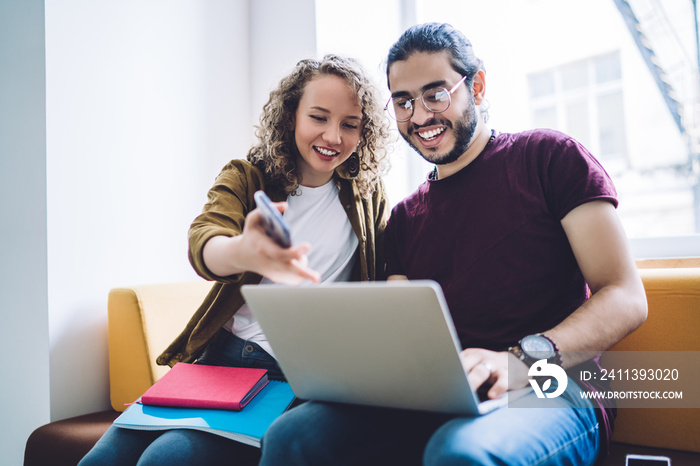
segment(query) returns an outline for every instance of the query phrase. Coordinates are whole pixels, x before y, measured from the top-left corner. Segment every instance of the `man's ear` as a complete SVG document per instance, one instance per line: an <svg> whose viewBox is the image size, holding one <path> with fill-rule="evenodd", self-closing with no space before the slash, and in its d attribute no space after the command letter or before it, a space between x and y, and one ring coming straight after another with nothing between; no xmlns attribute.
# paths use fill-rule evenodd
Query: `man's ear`
<svg viewBox="0 0 700 466"><path fill-rule="evenodd" d="M482 104L485 98L485 74L483 70L479 70L474 77L472 85L472 91L476 105Z"/></svg>

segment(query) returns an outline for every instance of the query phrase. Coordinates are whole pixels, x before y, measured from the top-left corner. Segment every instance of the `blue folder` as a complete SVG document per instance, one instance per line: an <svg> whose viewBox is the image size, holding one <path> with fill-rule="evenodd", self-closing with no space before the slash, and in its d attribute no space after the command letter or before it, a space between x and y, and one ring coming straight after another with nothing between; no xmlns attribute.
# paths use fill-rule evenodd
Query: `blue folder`
<svg viewBox="0 0 700 466"><path fill-rule="evenodd" d="M214 409L147 406L137 402L128 407L113 423L117 427L144 430L192 429L205 431L222 436L250 445L258 447L264 434L273 421L278 417L290 406L294 399L294 393L286 382L271 381L249 403L242 411L235 411Z"/></svg>

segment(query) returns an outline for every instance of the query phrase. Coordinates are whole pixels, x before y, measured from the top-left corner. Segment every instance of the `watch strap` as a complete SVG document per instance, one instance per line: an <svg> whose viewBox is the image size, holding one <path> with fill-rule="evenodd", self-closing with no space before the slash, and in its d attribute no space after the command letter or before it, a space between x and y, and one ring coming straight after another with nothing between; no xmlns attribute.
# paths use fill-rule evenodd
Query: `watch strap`
<svg viewBox="0 0 700 466"><path fill-rule="evenodd" d="M514 355L521 361L527 365L528 367L532 365L535 361L528 357L523 351L519 343L514 346L508 348L508 351Z"/></svg>

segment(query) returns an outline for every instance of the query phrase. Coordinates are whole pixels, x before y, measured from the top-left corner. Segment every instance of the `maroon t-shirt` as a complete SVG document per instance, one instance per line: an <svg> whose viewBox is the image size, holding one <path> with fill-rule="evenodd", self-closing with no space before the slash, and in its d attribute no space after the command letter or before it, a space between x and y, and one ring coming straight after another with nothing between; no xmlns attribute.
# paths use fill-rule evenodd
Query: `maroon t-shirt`
<svg viewBox="0 0 700 466"><path fill-rule="evenodd" d="M410 196L394 207L386 231L386 247L388 274L406 275L410 279L429 279L437 281L442 287L462 346L502 351L517 343L522 337L554 327L585 302L589 291L560 222L573 209L587 202L605 200L617 206L616 191L610 178L598 161L580 143L561 133L550 130L533 130L517 134L501 133L496 135L475 160L456 174L441 180L427 180ZM602 440L607 441L614 411L600 412Z"/></svg>

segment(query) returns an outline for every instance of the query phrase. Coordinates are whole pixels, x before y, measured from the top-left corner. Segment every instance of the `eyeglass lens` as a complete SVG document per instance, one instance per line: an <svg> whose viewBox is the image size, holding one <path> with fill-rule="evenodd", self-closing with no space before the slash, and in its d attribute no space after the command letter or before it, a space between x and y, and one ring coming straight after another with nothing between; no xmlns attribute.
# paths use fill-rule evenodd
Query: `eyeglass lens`
<svg viewBox="0 0 700 466"><path fill-rule="evenodd" d="M419 99L422 100L423 104L430 112L439 113L446 111L450 104L450 94L448 90L444 88L437 87L435 88L427 89L419 98L411 99L404 97L394 98L388 106L388 109L392 117L399 121L407 121L413 116L415 101Z"/></svg>

